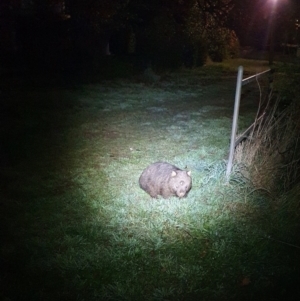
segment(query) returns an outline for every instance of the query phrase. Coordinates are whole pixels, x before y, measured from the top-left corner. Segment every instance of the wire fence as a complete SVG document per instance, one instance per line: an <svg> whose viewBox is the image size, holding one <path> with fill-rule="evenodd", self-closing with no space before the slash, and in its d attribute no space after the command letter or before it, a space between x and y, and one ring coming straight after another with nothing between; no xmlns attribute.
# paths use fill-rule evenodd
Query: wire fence
<svg viewBox="0 0 300 301"><path fill-rule="evenodd" d="M227 182L230 176L233 164L234 152L237 145L248 136L251 131L257 122L257 121L262 119L265 115L264 111L253 124L247 128L247 129L238 139L236 138L238 121L239 111L241 96L242 87L258 79L259 78L268 74L269 76L269 92L273 80L271 75L272 75L271 69L266 70L244 79L243 78L243 66L239 66L238 70L237 79L235 98L233 118L231 135L230 144L229 157L227 165L226 174Z"/></svg>

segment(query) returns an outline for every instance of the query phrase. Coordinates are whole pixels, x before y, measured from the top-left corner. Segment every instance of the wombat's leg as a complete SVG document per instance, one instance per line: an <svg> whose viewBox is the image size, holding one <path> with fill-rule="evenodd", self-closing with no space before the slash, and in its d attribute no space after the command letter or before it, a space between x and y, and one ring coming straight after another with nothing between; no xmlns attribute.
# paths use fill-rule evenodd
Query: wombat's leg
<svg viewBox="0 0 300 301"><path fill-rule="evenodd" d="M166 199L173 195L173 194L168 188L167 190L164 186L164 188L161 188L159 194L165 199Z"/></svg>

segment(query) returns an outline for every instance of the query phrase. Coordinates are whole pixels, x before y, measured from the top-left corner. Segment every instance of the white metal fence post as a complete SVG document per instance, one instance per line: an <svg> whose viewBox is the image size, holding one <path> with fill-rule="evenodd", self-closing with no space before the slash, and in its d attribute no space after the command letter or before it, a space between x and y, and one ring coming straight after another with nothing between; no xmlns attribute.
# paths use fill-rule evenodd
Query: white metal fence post
<svg viewBox="0 0 300 301"><path fill-rule="evenodd" d="M235 147L235 141L237 129L237 124L239 111L241 92L243 73L243 67L239 66L238 70L237 81L235 99L234 110L232 128L230 146L230 150L229 157L227 165L226 176L228 182L229 178L231 172Z"/></svg>

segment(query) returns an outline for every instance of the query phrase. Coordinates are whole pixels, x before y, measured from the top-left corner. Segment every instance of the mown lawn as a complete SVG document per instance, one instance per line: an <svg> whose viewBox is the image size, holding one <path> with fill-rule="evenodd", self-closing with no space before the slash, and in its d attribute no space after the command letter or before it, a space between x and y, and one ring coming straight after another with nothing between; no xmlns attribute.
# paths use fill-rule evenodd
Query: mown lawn
<svg viewBox="0 0 300 301"><path fill-rule="evenodd" d="M26 82L15 87L12 82L2 89L2 97L0 165L1 281L0 300L231 300L296 300L299 295L300 268L299 225L297 215L288 208L278 208L264 191L254 189L240 177L234 175L228 184L224 177L229 144L235 87L236 64L246 64L246 75L265 69L265 63L246 60L219 65L209 65L197 70L184 70L162 74L160 81L154 83L144 82L140 78L122 79L64 86L56 86ZM193 187L187 198L151 199L138 185L138 179L145 166L157 161L166 161L192 171ZM259 89L256 83L247 92L242 103L239 130L245 129L253 122L259 97Z"/></svg>

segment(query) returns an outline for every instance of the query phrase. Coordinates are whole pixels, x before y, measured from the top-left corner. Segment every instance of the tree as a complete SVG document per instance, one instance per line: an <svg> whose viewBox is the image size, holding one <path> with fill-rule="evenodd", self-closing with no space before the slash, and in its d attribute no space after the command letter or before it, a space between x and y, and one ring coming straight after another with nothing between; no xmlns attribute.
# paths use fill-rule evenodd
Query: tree
<svg viewBox="0 0 300 301"><path fill-rule="evenodd" d="M207 48L207 51L213 60L219 61L226 57L226 56L236 54L238 51L238 42L237 38L233 32L227 28L226 23L227 25L228 16L233 6L233 2L230 0L197 0L193 1L189 1L189 5L183 25L184 31L194 50L196 61L198 60L198 53L203 54L203 49ZM200 56L200 61L202 61L204 57Z"/></svg>

